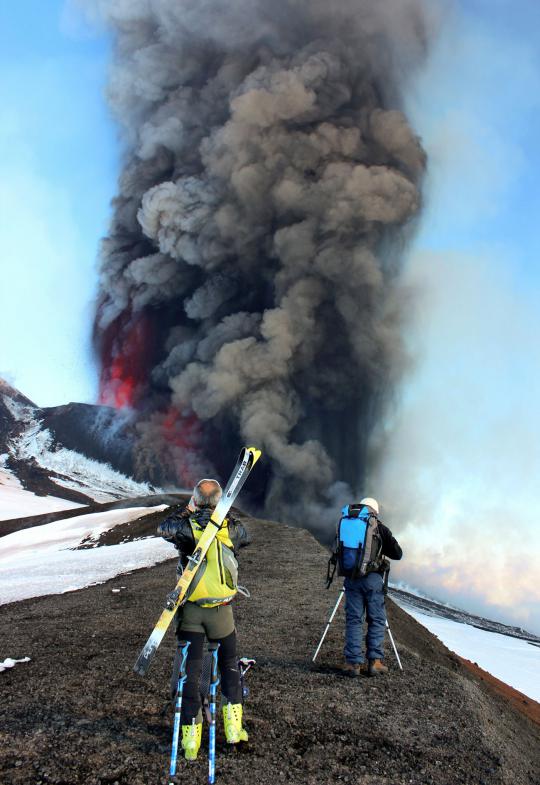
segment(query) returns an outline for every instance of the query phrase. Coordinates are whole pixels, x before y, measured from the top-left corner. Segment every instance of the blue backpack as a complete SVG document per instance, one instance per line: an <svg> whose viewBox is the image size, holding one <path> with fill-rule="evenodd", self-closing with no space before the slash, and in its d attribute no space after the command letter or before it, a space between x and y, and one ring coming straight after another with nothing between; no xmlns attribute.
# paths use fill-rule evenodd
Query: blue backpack
<svg viewBox="0 0 540 785"><path fill-rule="evenodd" d="M342 516L338 524L336 539L336 551L338 575L351 578L357 578L380 569L382 562L382 541L378 531L378 518L371 509L363 505L349 505L342 508Z"/></svg>

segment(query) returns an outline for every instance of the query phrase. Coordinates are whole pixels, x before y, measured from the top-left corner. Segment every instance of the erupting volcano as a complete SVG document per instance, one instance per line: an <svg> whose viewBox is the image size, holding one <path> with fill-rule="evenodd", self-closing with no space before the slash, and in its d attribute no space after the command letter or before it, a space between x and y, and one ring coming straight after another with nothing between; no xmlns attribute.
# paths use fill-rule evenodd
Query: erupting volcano
<svg viewBox="0 0 540 785"><path fill-rule="evenodd" d="M203 439L200 422L192 410L180 404L167 404L162 401L156 404L156 393L149 376L156 347L155 334L159 331L153 320L159 320L159 311L133 315L131 312L123 313L101 333L96 333L96 344L103 363L100 378L99 403L117 409L131 409L139 421L134 424L139 436L139 449L146 444L141 455L134 457L140 474L146 474L160 481L168 479L184 485L193 485L197 480ZM154 455L150 463L158 462L158 467L145 464L149 453ZM156 441L156 450L152 448L151 439Z"/></svg>
<svg viewBox="0 0 540 785"><path fill-rule="evenodd" d="M425 166L425 152L402 111L402 86L425 55L428 20L420 0L276 0L270 12L264 0L149 0L145 4L103 0L97 4L115 32L115 55L109 98L125 132L126 155L110 230L103 244L100 291L94 337L101 364L101 401L136 412L143 463L159 463L176 483L189 484L196 473L221 473L246 441L262 448L267 460L266 505L273 513L324 524L324 510L363 486L368 465L368 444L402 368L400 271L403 248L420 207L420 186Z"/></svg>
<svg viewBox="0 0 540 785"><path fill-rule="evenodd" d="M99 392L99 403L121 409L126 407L135 408L144 397L148 387L148 372L151 367L152 331L152 324L149 318L141 313L134 318L128 313L122 315L109 326L100 337L100 353L102 364Z"/></svg>

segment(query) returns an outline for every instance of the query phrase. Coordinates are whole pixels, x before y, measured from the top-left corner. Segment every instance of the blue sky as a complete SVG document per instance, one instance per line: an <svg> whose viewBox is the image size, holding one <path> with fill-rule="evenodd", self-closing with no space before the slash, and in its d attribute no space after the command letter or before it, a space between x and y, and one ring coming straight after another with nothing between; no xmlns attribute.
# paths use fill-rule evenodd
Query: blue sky
<svg viewBox="0 0 540 785"><path fill-rule="evenodd" d="M389 522L399 532L409 556L395 571L395 576L455 602L496 617L516 621L540 631L540 594L534 576L539 572L540 536L537 524L540 429L540 281L538 217L540 213L540 4L529 0L464 0L450 4L428 64L409 87L406 108L430 155L424 212L403 281L417 292L407 336L414 363L399 406L388 421L389 455L369 494L381 497ZM0 214L2 218L0 313L2 340L0 373L41 406L95 400L96 376L91 357L90 338L98 243L106 227L119 164L119 145L104 99L109 43L104 36L90 34L65 7L64 0L23 0L0 4L0 77L3 97L0 107ZM510 522L516 541L509 549L504 538Z"/></svg>
<svg viewBox="0 0 540 785"><path fill-rule="evenodd" d="M90 350L91 306L96 287L96 256L99 237L105 232L118 169L116 132L103 99L109 48L106 38L88 35L65 10L63 0L22 0L18 3L0 3L0 78L2 101L0 108L0 199L2 222L2 286L0 292L0 307L3 341L0 363L0 372L40 405L54 405L70 400L94 400L96 385Z"/></svg>
<svg viewBox="0 0 540 785"><path fill-rule="evenodd" d="M421 242L429 242L433 247L462 249L512 245L515 270L538 277L538 270L532 259L540 250L536 224L540 203L537 174L540 163L540 149L537 143L540 118L540 45L537 32L540 28L540 6L531 0L514 2L468 0L446 17L428 67L416 81L409 100L409 110L430 151L430 174Z"/></svg>

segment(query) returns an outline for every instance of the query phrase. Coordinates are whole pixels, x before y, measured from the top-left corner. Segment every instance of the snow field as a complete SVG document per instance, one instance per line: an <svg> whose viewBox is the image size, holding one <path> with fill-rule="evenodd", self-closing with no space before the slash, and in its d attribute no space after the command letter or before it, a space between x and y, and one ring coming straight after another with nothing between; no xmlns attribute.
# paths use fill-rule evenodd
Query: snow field
<svg viewBox="0 0 540 785"><path fill-rule="evenodd" d="M140 568L152 566L175 555L175 548L160 538L153 537L115 545L75 550L83 540L97 540L102 533L116 526L166 508L165 504L157 507L131 508L79 516L17 532L0 538L0 604L47 595L67 592L104 582L118 575Z"/></svg>
<svg viewBox="0 0 540 785"><path fill-rule="evenodd" d="M13 473L4 468L0 470L0 521L31 516L64 510L77 508L83 506L75 502L51 496L38 496L22 487L20 482Z"/></svg>
<svg viewBox="0 0 540 785"><path fill-rule="evenodd" d="M403 604L399 603L402 608L437 637L451 650L460 656L473 662L490 674L536 701L540 701L540 648L520 639L480 629L469 625L425 614Z"/></svg>

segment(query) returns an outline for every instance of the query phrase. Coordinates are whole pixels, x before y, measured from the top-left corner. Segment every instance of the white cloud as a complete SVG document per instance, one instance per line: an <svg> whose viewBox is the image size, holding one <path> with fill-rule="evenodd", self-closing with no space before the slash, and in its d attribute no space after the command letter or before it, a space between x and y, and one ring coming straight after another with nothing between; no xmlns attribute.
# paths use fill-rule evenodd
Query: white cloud
<svg viewBox="0 0 540 785"><path fill-rule="evenodd" d="M537 526L540 466L540 346L540 291L523 292L501 260L447 253L422 253L413 256L408 273L408 284L421 289L420 305L410 335L411 348L417 353L416 371L404 391L403 401L389 426L389 438L385 461L375 481L389 520L402 537L408 551L406 560L398 570L400 577L428 588L430 583L457 604L465 598L494 612L540 626L540 590L536 585L540 566L540 532Z"/></svg>
<svg viewBox="0 0 540 785"><path fill-rule="evenodd" d="M531 258L537 230L522 212L530 200L538 199L538 190L524 194L525 180L537 150L528 130L540 111L540 66L534 37L517 38L494 16L468 9L448 20L432 60L410 95L409 112L428 149L430 172L426 190L426 208L420 234L410 260L405 282L419 292L408 339L417 364L403 390L403 398L388 427L388 452L377 478L389 521L402 538L407 557L395 569L396 575L458 605L540 631L540 591L536 585L540 567L540 533L538 526L540 459L540 289Z"/></svg>

